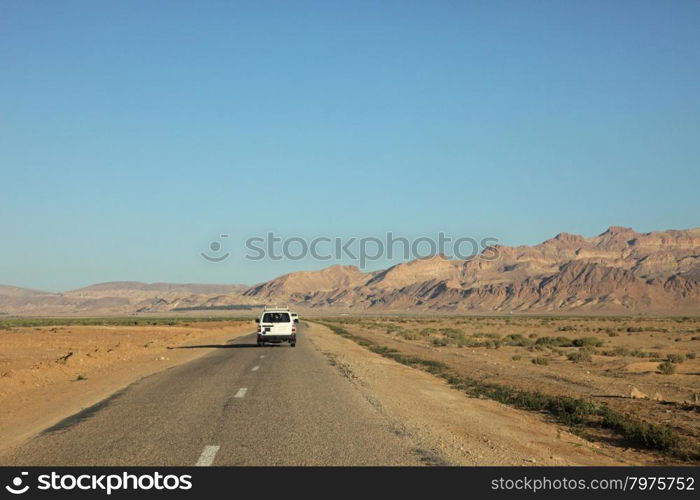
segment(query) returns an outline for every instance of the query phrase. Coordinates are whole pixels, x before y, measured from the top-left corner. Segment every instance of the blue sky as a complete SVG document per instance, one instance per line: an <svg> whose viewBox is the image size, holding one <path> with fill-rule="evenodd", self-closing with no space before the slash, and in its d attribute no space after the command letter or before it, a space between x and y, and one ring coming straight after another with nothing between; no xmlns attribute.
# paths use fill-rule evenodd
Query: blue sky
<svg viewBox="0 0 700 500"><path fill-rule="evenodd" d="M294 1L41 2L3 1L0 35L0 283L58 291L107 280L254 283L294 269L326 267L329 261L245 261L243 240L272 231L286 237L381 235L387 231L413 238L443 231L454 236L495 237L505 244L534 244L563 231L593 236L611 225L626 225L641 231L700 226L700 3L696 1L470 1ZM233 256L217 265L199 256L222 233L232 235L223 243Z"/></svg>

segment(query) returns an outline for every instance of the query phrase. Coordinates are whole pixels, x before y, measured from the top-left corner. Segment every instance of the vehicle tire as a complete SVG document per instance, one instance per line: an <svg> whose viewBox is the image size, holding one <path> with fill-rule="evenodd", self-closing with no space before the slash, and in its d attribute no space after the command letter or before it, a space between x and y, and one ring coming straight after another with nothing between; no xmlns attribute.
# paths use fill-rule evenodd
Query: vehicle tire
<svg viewBox="0 0 700 500"><path fill-rule="evenodd" d="M290 345L291 347L295 347L296 343L294 342L293 341Z"/></svg>

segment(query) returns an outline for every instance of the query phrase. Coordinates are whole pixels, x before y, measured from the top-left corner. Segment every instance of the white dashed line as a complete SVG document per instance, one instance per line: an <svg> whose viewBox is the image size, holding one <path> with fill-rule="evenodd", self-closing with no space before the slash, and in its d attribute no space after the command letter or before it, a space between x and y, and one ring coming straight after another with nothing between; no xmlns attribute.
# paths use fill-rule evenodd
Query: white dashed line
<svg viewBox="0 0 700 500"><path fill-rule="evenodd" d="M257 371L259 368L259 366L254 366L251 371Z"/></svg>
<svg viewBox="0 0 700 500"><path fill-rule="evenodd" d="M221 446L215 445L211 445L209 446L205 446L204 449L195 466L211 466Z"/></svg>
<svg viewBox="0 0 700 500"><path fill-rule="evenodd" d="M260 355L260 359L261 359L265 358L265 355Z"/></svg>
<svg viewBox="0 0 700 500"><path fill-rule="evenodd" d="M248 389L246 388L240 388L237 392L234 397L237 398L243 398L246 394Z"/></svg>

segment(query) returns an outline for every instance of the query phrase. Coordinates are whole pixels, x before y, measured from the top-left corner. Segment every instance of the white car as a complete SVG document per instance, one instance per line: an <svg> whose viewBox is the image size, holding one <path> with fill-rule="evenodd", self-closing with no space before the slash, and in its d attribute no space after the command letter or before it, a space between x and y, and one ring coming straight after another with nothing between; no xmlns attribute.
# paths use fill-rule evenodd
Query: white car
<svg viewBox="0 0 700 500"><path fill-rule="evenodd" d="M277 343L288 342L294 348L296 344L297 323L298 319L295 320L287 307L265 307L260 317L255 320L258 324L257 339L258 346L263 346L266 342Z"/></svg>

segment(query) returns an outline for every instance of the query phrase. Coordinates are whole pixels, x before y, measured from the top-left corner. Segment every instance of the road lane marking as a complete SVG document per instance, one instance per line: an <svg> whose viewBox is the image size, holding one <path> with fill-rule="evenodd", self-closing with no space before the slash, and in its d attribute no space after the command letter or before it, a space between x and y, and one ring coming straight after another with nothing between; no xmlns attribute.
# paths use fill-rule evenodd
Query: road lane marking
<svg viewBox="0 0 700 500"><path fill-rule="evenodd" d="M259 368L259 366L254 366L251 371L257 371Z"/></svg>
<svg viewBox="0 0 700 500"><path fill-rule="evenodd" d="M261 359L265 358L265 355L260 355L260 359Z"/></svg>
<svg viewBox="0 0 700 500"><path fill-rule="evenodd" d="M211 466L221 446L215 445L204 446L204 449L195 466Z"/></svg>
<svg viewBox="0 0 700 500"><path fill-rule="evenodd" d="M246 388L240 388L237 392L234 397L237 398L243 398L246 394L248 389Z"/></svg>

